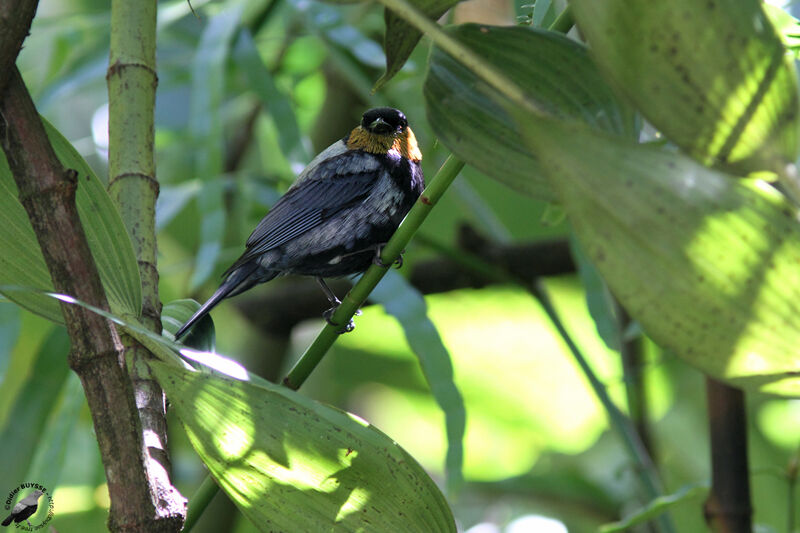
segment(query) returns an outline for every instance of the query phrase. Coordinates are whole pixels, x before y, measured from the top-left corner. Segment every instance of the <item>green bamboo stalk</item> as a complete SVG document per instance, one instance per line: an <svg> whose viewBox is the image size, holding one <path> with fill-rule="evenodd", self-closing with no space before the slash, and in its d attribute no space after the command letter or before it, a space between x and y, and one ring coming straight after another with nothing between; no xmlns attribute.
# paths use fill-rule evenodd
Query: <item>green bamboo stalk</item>
<svg viewBox="0 0 800 533"><path fill-rule="evenodd" d="M347 324L385 274L386 269L377 265L372 265L342 300L342 304L336 310L330 320L338 326L327 324L284 379L284 385L295 390L300 387L338 337L343 325ZM399 258L402 251L435 205L463 167L465 163L450 155L426 188L398 229L383 249L380 257L383 264L392 264Z"/></svg>
<svg viewBox="0 0 800 533"><path fill-rule="evenodd" d="M107 76L109 103L109 193L119 209L134 246L142 282L142 302L141 323L156 333L161 333L160 311L161 305L158 296L158 274L156 266L155 207L159 187L155 174L154 145L154 115L157 80L155 56L157 4L155 0L132 2L125 0L111 0L111 19L110 61ZM185 498L173 487L168 474L170 470L167 443L164 395L144 361L152 355L129 336L122 336L126 359L133 382L143 431L147 437L144 449L155 507L153 515L168 530L170 524L179 529L185 516Z"/></svg>

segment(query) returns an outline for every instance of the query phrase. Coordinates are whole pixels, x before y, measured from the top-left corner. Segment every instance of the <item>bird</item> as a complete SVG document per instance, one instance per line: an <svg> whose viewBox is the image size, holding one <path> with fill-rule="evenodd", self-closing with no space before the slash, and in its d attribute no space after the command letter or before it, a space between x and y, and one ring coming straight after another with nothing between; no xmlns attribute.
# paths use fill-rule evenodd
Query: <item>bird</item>
<svg viewBox="0 0 800 533"><path fill-rule="evenodd" d="M422 155L404 112L390 107L379 107L365 111L359 124L346 135L318 154L298 176L294 183L261 220L246 241L245 252L224 272L222 284L174 335L177 341L223 299L237 295L258 284L267 282L280 275L291 274L315 277L332 306L322 314L331 323L330 317L341 302L323 280L362 273L374 262L380 264L379 253L424 189L425 183L420 162ZM353 330L352 320L342 331Z"/></svg>
<svg viewBox="0 0 800 533"><path fill-rule="evenodd" d="M20 523L24 520L32 527L28 519L31 516L37 511L39 498L43 495L43 491L38 489L19 501L13 508L11 514L2 522L2 526L7 526L14 522Z"/></svg>

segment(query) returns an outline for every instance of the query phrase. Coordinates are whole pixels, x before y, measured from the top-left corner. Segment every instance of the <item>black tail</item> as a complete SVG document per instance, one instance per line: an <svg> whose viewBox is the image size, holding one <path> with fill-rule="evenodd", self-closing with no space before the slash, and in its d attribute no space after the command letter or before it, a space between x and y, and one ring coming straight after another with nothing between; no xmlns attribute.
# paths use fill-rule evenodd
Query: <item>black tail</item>
<svg viewBox="0 0 800 533"><path fill-rule="evenodd" d="M230 273L213 295L207 300L175 334L175 341L179 340L194 324L208 314L212 308L225 298L239 293L260 282L266 281L271 278L263 279L251 275L258 269L258 265L255 261L245 264Z"/></svg>
<svg viewBox="0 0 800 533"><path fill-rule="evenodd" d="M14 516L13 512L12 514L7 517L2 523L2 526L6 526L10 525L13 520Z"/></svg>

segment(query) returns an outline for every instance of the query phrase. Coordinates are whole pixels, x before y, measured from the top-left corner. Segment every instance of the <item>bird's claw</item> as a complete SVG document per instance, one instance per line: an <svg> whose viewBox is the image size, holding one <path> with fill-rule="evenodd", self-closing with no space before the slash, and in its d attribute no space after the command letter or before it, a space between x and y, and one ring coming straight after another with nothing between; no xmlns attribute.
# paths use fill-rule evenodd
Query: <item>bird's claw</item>
<svg viewBox="0 0 800 533"><path fill-rule="evenodd" d="M381 251L382 253L382 248L378 248L375 255L373 259L373 263L383 268L389 268L394 265L398 269L402 267L403 263L403 258L402 254L406 251L404 249L396 260L392 264L387 264L382 261L380 257Z"/></svg>
<svg viewBox="0 0 800 533"><path fill-rule="evenodd" d="M323 316L328 324L339 329L340 325L332 321L332 317L338 307L338 305L323 312ZM355 329L355 324L353 319L351 318L345 326L338 330L339 334L349 333ZM362 314L360 309L355 312L356 317Z"/></svg>

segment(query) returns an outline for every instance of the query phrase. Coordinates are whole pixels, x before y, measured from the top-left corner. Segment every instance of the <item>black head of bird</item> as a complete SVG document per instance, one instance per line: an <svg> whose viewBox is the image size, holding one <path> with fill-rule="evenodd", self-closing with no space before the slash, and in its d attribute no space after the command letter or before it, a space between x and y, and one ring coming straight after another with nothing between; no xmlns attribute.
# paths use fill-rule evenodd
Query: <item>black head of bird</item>
<svg viewBox="0 0 800 533"><path fill-rule="evenodd" d="M177 340L220 301L284 274L295 274L316 277L333 307L324 313L328 317L340 302L325 283L323 278L347 276L365 271L376 258L424 188L424 180L420 164L422 155L404 113L396 109L382 106L365 112L360 123L341 139L324 150L302 171L295 182L260 222L247 240L245 252L225 273L221 286L176 333Z"/></svg>

